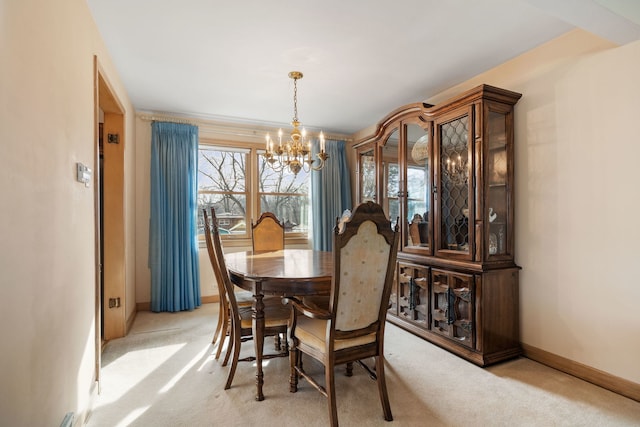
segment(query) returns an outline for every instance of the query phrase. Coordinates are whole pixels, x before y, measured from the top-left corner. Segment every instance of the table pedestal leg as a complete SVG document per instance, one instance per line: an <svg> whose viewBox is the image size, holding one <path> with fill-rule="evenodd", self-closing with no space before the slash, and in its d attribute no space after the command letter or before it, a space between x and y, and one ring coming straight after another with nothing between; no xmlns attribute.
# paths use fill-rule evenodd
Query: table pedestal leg
<svg viewBox="0 0 640 427"><path fill-rule="evenodd" d="M257 371L256 376L256 384L257 390L255 400L260 401L264 400L263 390L262 392L263 384L263 380L262 359L263 355L264 333L265 322L264 321L264 310L263 295L259 293L254 294L253 317L252 325L255 349Z"/></svg>

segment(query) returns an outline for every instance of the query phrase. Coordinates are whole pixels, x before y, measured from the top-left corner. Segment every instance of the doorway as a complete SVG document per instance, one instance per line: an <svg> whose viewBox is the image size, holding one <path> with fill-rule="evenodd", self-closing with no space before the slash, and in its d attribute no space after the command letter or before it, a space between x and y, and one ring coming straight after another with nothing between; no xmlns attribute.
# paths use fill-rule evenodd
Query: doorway
<svg viewBox="0 0 640 427"><path fill-rule="evenodd" d="M96 56L94 59L95 158L94 163L95 181L96 287L96 377L99 378L100 356L104 341L125 336L126 330L125 243L124 190L124 109L111 87Z"/></svg>

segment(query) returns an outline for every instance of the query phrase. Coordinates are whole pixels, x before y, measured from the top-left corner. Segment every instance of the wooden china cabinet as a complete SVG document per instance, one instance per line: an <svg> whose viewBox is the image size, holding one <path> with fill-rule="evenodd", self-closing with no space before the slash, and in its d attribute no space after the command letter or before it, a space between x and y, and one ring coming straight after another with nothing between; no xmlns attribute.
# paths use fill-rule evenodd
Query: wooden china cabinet
<svg viewBox="0 0 640 427"><path fill-rule="evenodd" d="M362 140L355 146L357 161L357 193L359 202L371 200L381 203L394 224L399 217L402 234L388 320L474 363L483 366L520 355L518 311L518 267L514 261L514 226L513 107L522 95L487 85L482 85L434 107L423 103L410 104L393 111L378 123L375 134Z"/></svg>

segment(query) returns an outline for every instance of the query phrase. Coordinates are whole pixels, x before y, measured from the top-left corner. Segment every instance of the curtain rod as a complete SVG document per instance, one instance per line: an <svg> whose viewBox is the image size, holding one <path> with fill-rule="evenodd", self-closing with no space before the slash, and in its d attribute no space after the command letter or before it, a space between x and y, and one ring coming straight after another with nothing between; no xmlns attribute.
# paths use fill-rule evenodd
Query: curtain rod
<svg viewBox="0 0 640 427"><path fill-rule="evenodd" d="M193 125L197 126L199 124L195 121L182 118L178 118L170 116L161 115L157 115L137 114L140 119L146 121L162 121L182 124L186 124Z"/></svg>
<svg viewBox="0 0 640 427"><path fill-rule="evenodd" d="M227 135L241 137L256 138L262 140L267 132L276 132L277 129L283 126L275 124L255 124L245 123L239 124L195 118L178 117L170 114L140 112L135 115L140 119L146 121L164 121L197 126L204 131L210 131L222 135ZM353 141L349 138L344 135L338 135L325 133L325 138L331 140L343 140L347 142ZM319 134L319 132L311 132L314 134Z"/></svg>

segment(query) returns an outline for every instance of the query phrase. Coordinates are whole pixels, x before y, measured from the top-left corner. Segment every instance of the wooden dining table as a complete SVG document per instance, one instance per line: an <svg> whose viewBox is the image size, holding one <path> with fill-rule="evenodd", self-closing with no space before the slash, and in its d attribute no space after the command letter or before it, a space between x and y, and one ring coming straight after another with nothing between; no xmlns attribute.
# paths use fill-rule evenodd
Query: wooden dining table
<svg viewBox="0 0 640 427"><path fill-rule="evenodd" d="M306 249L285 249L276 251L249 251L229 253L225 254L225 260L232 282L241 288L253 293L252 331L254 340L256 363L256 400L260 401L264 400L263 390L264 378L262 366L265 322L263 296L268 295L274 295L283 297L296 296L329 295L331 287L331 280L333 272L333 256L332 252L317 251Z"/></svg>

